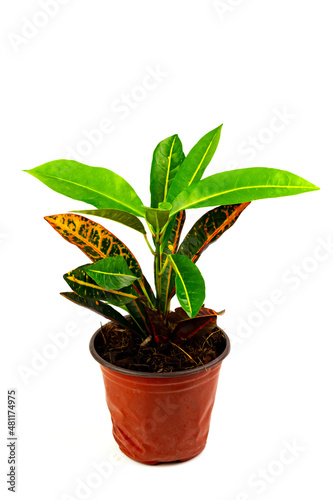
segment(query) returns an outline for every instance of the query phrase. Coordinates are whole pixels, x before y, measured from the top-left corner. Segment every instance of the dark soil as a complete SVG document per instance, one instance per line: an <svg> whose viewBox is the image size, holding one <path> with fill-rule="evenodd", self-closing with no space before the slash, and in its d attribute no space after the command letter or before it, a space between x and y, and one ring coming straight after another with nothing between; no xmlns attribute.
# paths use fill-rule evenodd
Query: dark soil
<svg viewBox="0 0 333 500"><path fill-rule="evenodd" d="M101 326L101 332L96 336L95 343L95 347L98 354L106 361L119 367L137 371L152 372L169 372L186 370L207 364L221 354L226 346L226 342L223 331L217 327L206 337L193 338L180 346L170 343L160 344L157 348L152 341L146 345L142 345L142 340L131 332L111 322Z"/></svg>

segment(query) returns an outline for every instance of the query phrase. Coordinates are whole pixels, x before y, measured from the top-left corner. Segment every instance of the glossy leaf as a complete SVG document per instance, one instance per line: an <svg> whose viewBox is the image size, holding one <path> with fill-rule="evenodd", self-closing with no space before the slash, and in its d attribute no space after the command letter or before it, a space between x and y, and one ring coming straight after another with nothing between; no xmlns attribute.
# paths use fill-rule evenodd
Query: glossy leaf
<svg viewBox="0 0 333 500"><path fill-rule="evenodd" d="M165 202L167 197L167 193L180 165L185 157L183 151L182 144L177 134L176 134L160 142L155 149L153 155L150 177L151 207L157 208L160 202Z"/></svg>
<svg viewBox="0 0 333 500"><path fill-rule="evenodd" d="M60 294L72 302L87 308L101 315L106 318L114 321L123 327L133 331L137 332L137 329L130 323L117 311L113 307L98 300L89 299L81 297L73 292L65 292Z"/></svg>
<svg viewBox="0 0 333 500"><path fill-rule="evenodd" d="M185 211L180 211L175 218L170 235L162 253L162 266L164 265L167 255L174 254L177 252L179 242L181 233L185 222L186 216ZM170 264L168 263L162 276L161 277L161 287L160 294L161 302L160 300L161 311L165 314L167 313L170 297L171 299L171 293L175 286L175 273Z"/></svg>
<svg viewBox="0 0 333 500"><path fill-rule="evenodd" d="M124 257L130 270L145 286L145 288L153 304L155 304L156 299L152 290L149 284L143 275L140 266L131 251L114 235L102 226L82 216L71 214L61 214L52 216L44 217L56 231L68 241L80 248L94 263L106 257L120 255ZM130 294L134 292L138 295L144 295L140 284L137 280L132 286ZM134 305L133 310L138 309L138 306ZM140 315L140 310L137 314Z"/></svg>
<svg viewBox="0 0 333 500"><path fill-rule="evenodd" d="M196 262L202 253L210 244L214 242L227 230L234 224L242 212L251 202L234 205L224 205L213 209L204 214L193 226L185 237L178 250L178 254L186 256L192 260L192 262Z"/></svg>
<svg viewBox="0 0 333 500"><path fill-rule="evenodd" d="M130 302L136 299L138 295L135 292L131 287L116 291L108 291L97 285L97 284L85 271L89 265L85 265L77 268L64 275L64 279L75 293L83 298L99 300L106 302L113 305L121 307Z"/></svg>
<svg viewBox="0 0 333 500"><path fill-rule="evenodd" d="M188 340L194 336L208 336L217 325L217 315L220 314L213 310L202 307L194 318L183 317L186 315L178 313L183 310L180 308L175 309L174 315L176 325L172 332L171 339L178 344L180 344ZM170 313L170 320L172 321L173 317Z"/></svg>
<svg viewBox="0 0 333 500"><path fill-rule="evenodd" d="M180 210L220 205L243 203L259 199L279 197L294 195L320 189L317 186L296 175L286 171L269 168L254 167L223 172L215 174L200 181L194 184L180 193L174 201L171 216Z"/></svg>
<svg viewBox="0 0 333 500"><path fill-rule="evenodd" d="M145 217L148 223L152 226L154 230L159 232L166 224L167 223L169 219L170 209L162 209L156 208L144 207L145 211ZM171 209L171 204L170 207Z"/></svg>
<svg viewBox="0 0 333 500"><path fill-rule="evenodd" d="M191 318L195 317L202 306L205 298L205 282L198 268L191 260L184 256L180 255L168 255L168 256L176 275L176 292L178 300L181 306Z"/></svg>
<svg viewBox="0 0 333 500"><path fill-rule="evenodd" d="M168 202L172 202L177 196L180 193L185 189L200 180L206 168L210 162L215 152L219 142L222 126L222 125L208 133L198 141L198 142L191 150L184 160L179 168L168 193L167 200Z"/></svg>
<svg viewBox="0 0 333 500"><path fill-rule="evenodd" d="M120 176L110 170L99 167L93 167L71 160L64 159L49 162L32 169L25 171L35 177L55 191L76 200L82 201L90 204L99 209L116 209L123 210L137 216L144 216L141 200L128 182Z"/></svg>
<svg viewBox="0 0 333 500"><path fill-rule="evenodd" d="M110 257L102 259L95 263L86 267L85 271L98 285L107 290L118 290L131 284L137 279L130 270L125 259L121 256L114 257Z"/></svg>
<svg viewBox="0 0 333 500"><path fill-rule="evenodd" d="M131 272L137 277L142 278L142 271L136 259L130 250L114 235L102 226L82 216L74 214L61 214L45 217L45 220L60 234L68 241L80 248L94 263L106 257L112 257L118 255L124 257Z"/></svg>
<svg viewBox="0 0 333 500"><path fill-rule="evenodd" d="M75 210L70 213L76 213L89 215L96 216L112 220L127 226L143 234L147 234L145 228L141 221L135 216L127 212L121 210L111 209L99 209L95 210Z"/></svg>

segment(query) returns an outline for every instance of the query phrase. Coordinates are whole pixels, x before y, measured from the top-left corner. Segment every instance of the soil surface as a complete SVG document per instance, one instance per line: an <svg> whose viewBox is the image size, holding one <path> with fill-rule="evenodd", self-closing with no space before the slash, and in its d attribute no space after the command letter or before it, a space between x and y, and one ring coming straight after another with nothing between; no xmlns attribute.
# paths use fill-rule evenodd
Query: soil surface
<svg viewBox="0 0 333 500"><path fill-rule="evenodd" d="M152 341L142 346L142 339L133 335L133 332L125 329L114 323L110 322L101 327L100 333L96 336L95 343L95 347L98 354L106 361L117 366L131 370L157 373L179 371L186 370L205 365L220 355L226 347L226 340L223 331L217 327L206 337L193 338L180 346L174 343L160 344L158 348L154 345Z"/></svg>

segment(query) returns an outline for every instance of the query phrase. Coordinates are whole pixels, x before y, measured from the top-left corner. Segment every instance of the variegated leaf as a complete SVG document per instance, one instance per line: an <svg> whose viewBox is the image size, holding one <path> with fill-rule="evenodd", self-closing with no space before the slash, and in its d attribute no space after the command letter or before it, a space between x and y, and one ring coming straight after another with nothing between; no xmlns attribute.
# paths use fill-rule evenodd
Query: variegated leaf
<svg viewBox="0 0 333 500"><path fill-rule="evenodd" d="M170 313L169 317L169 321L173 321L176 325L172 332L171 339L178 344L180 344L188 340L194 336L198 336L209 335L217 325L217 315L222 314L210 309L202 307L195 318L189 318L181 308L177 308L174 313Z"/></svg>
<svg viewBox="0 0 333 500"><path fill-rule="evenodd" d="M161 343L161 341L167 341L168 337L168 331L165 323L162 317L159 312L155 309L153 309L147 304L147 300L143 297L138 299L138 302L142 304L145 312L145 316L147 320L148 332L154 339L157 345Z"/></svg>
<svg viewBox="0 0 333 500"><path fill-rule="evenodd" d="M84 298L99 300L117 306L121 307L137 298L137 295L132 287L122 288L124 289L116 291L114 290L108 291L98 286L96 282L86 274L85 270L90 265L85 265L77 268L64 275L64 278L67 283L76 294Z"/></svg>
<svg viewBox="0 0 333 500"><path fill-rule="evenodd" d="M81 297L73 292L65 292L60 294L72 302L87 308L101 315L106 318L114 321L124 327L132 331L137 332L137 329L130 323L117 311L111 306L101 301Z"/></svg>
<svg viewBox="0 0 333 500"><path fill-rule="evenodd" d="M148 294L153 303L155 303L155 296L149 284L143 275L138 262L132 253L125 244L114 235L101 225L94 222L82 216L74 214L60 214L46 217L45 220L67 241L81 249L94 263L106 257L110 257L120 255L124 257L131 272L144 284ZM143 294L140 282L136 281L132 285L138 296Z"/></svg>
<svg viewBox="0 0 333 500"><path fill-rule="evenodd" d="M202 253L209 245L215 241L228 229L235 223L241 213L250 203L241 203L243 204L231 205L226 205L217 207L209 211L200 218L193 226L188 233L179 247L178 254L186 256L192 260L192 262L196 262Z"/></svg>
<svg viewBox="0 0 333 500"><path fill-rule="evenodd" d="M227 230L234 224L242 212L251 202L234 205L225 205L214 208L203 215L193 226L187 234L179 247L178 254L187 256L189 258L195 263L206 248L215 241ZM170 291L169 301L175 295L175 286Z"/></svg>
<svg viewBox="0 0 333 500"><path fill-rule="evenodd" d="M135 276L142 279L142 271L136 259L132 253L123 242L101 225L90 220L82 216L74 214L59 214L45 217L45 219L55 230L69 242L75 245L79 248L94 262L96 262L103 258L119 255L124 257L129 268Z"/></svg>

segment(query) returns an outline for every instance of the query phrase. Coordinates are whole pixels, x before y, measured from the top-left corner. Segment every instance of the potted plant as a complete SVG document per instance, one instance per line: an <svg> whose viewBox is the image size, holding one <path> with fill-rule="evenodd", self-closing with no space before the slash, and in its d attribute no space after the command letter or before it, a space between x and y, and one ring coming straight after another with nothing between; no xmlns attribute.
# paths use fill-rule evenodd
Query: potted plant
<svg viewBox="0 0 333 500"><path fill-rule="evenodd" d="M202 252L234 224L244 209L254 200L298 194L320 189L313 184L290 172L268 168L248 168L222 172L201 179L218 146L222 125L203 136L185 157L179 135L174 135L160 142L154 150L150 175L151 205L145 206L131 185L116 173L105 168L93 167L69 160L53 161L27 171L52 189L73 199L88 203L96 208L45 217L52 227L68 241L82 250L92 263L85 263L63 276L72 291L61 294L69 300L96 312L110 320L93 335L90 344L91 353L101 366L105 385L107 403L111 413L114 437L125 454L138 461L151 464L192 458L205 448L221 363L230 351L228 336L217 325L218 312L205 307L205 282L196 264ZM151 287L133 253L112 233L84 215L92 215L121 223L136 231L146 242L154 263L155 291ZM213 207L197 221L181 241L181 234L187 209ZM170 301L176 293L180 307L170 311Z"/></svg>

